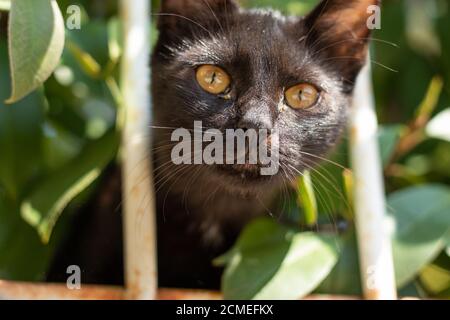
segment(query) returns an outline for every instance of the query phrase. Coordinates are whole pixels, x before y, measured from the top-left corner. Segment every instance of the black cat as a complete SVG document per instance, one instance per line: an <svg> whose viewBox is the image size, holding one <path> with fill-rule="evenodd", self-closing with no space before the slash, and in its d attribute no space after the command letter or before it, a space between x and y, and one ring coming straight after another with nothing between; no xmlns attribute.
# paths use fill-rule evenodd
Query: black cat
<svg viewBox="0 0 450 320"><path fill-rule="evenodd" d="M369 17L368 6L380 4L378 0L323 0L307 17L286 17L273 10L244 10L231 0L163 0L158 23L160 34L152 60L152 90L154 102L153 147L158 217L158 261L160 286L218 288L221 270L212 267L211 261L230 247L245 224L254 217L276 213L273 208L274 199L283 187L307 168L316 165L335 146L345 127L355 80L366 59L370 31L367 25ZM279 172L266 177L258 173L259 165L175 165L171 160L171 131L177 128L194 129L194 121L202 121L203 130L214 128L223 132L227 129L264 129L277 131ZM114 281L111 271L117 269L120 250L108 241L100 240L103 245L96 249L111 253L115 259L102 254L94 258L86 255L78 244L70 250L61 250L63 258L55 265L52 274L66 263L78 264L87 271L84 280L88 282L110 282ZM95 227L84 215L83 226L90 228L92 234L100 234L103 227L98 218ZM90 209L101 213L113 210L90 203ZM111 227L107 230L116 230L112 235L119 240L120 227ZM66 258L79 250L76 261ZM83 238L90 236L88 232L74 230L83 233Z"/></svg>

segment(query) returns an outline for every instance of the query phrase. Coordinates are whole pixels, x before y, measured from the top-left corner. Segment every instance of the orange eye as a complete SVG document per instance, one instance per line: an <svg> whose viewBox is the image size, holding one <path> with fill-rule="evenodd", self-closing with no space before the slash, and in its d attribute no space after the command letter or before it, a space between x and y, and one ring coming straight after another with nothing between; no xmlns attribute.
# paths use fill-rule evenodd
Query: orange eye
<svg viewBox="0 0 450 320"><path fill-rule="evenodd" d="M212 65L203 65L198 68L196 73L196 77L197 81L202 88L209 93L218 95L226 92L230 85L231 81L230 77L224 70L219 67Z"/></svg>
<svg viewBox="0 0 450 320"><path fill-rule="evenodd" d="M285 98L289 106L294 109L305 109L309 108L313 106L317 103L319 96L319 91L313 85L307 84L299 84L288 89L285 93Z"/></svg>

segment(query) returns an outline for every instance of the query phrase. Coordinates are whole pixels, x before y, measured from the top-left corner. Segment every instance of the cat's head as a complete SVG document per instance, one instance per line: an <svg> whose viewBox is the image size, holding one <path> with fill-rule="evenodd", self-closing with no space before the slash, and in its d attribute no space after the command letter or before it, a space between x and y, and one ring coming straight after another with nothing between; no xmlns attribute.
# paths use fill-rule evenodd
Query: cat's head
<svg viewBox="0 0 450 320"><path fill-rule="evenodd" d="M163 0L158 22L160 35L153 58L153 90L156 127L193 129L194 121L202 121L204 128L216 128L222 131L229 128L258 128L276 130L279 140L279 157L280 171L276 176L281 179L287 175L292 176L315 164L335 146L344 128L356 77L366 60L369 34L368 21L370 14L369 6L380 4L378 0L323 0L307 17L286 17L272 10L244 10L231 0ZM260 180L260 186L268 179L254 174L255 166L205 166L201 170L208 172L208 176L231 188L246 188L255 186L255 180ZM161 147L156 155L160 162L167 162L171 150L164 151L164 146L170 138L166 130L155 129L155 148Z"/></svg>

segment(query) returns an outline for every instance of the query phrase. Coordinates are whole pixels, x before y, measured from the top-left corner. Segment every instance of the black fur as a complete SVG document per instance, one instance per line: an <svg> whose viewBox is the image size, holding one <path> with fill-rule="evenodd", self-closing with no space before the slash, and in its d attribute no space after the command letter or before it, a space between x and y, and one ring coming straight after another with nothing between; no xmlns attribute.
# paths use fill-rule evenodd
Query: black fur
<svg viewBox="0 0 450 320"><path fill-rule="evenodd" d="M155 181L157 193L159 277L161 286L190 287L218 287L220 271L212 267L211 260L229 248L244 225L254 217L272 213L272 203L282 187L306 168L316 165L336 144L345 126L355 78L365 61L369 31L366 26L367 6L379 2L375 0L325 0L308 17L286 17L273 10L243 10L233 0L163 0L161 13L158 23L160 35L152 60L153 77L154 121L153 125ZM175 166L170 159L171 145L170 138L171 128L193 128L194 120L201 120L205 129L250 128L278 129L280 142L280 170L277 175L269 178L232 167L197 165ZM196 68L205 64L215 64L227 71L232 78L231 99L227 100L203 91L195 80ZM284 91L291 86L306 82L314 85L321 90L319 102L308 110L296 110L289 108L284 100Z"/></svg>

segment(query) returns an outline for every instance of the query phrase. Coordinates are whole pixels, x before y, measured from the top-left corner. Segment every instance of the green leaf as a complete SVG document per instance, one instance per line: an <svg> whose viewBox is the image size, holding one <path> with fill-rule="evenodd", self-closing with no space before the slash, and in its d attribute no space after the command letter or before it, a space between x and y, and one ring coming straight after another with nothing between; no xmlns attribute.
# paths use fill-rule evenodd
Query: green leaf
<svg viewBox="0 0 450 320"><path fill-rule="evenodd" d="M392 237L395 269L396 278L399 289L406 284L416 276L425 265L434 260L437 256L445 247L450 228L450 188L438 185L425 185L427 186L414 187L400 191L390 195L388 199L388 203L391 219L394 229Z"/></svg>
<svg viewBox="0 0 450 320"><path fill-rule="evenodd" d="M440 76L435 76L431 81L428 88L427 92L423 100L419 106L416 112L416 118L418 119L422 118L428 120L435 109L438 105L441 94L444 86L443 80Z"/></svg>
<svg viewBox="0 0 450 320"><path fill-rule="evenodd" d="M83 146L82 140L75 135L71 133L58 123L51 121L46 121L44 125L44 129L43 156L46 167L47 170L52 171L58 169L66 164L80 153Z"/></svg>
<svg viewBox="0 0 450 320"><path fill-rule="evenodd" d="M405 8L407 16L407 22L406 35L412 48L425 55L431 54L436 55L440 55L440 46L439 39L434 31L433 24L433 16L429 14L426 5L433 1L425 3L421 1L411 1Z"/></svg>
<svg viewBox="0 0 450 320"><path fill-rule="evenodd" d="M11 7L11 1L9 0L0 0L0 10L7 11L9 11Z"/></svg>
<svg viewBox="0 0 450 320"><path fill-rule="evenodd" d="M444 269L438 266L432 264L425 267L422 271L420 275L420 279L421 283L427 292L435 296L449 289L450 289L450 270Z"/></svg>
<svg viewBox="0 0 450 320"><path fill-rule="evenodd" d="M426 128L426 132L429 137L439 139L450 142L450 108L448 108L443 111L435 116L428 124Z"/></svg>
<svg viewBox="0 0 450 320"><path fill-rule="evenodd" d="M437 186L411 188L392 194L388 201L391 213L391 222L396 228L393 237L393 250L398 288L401 288L408 284L421 270L439 254L445 244L445 235L450 225L449 215L450 209L449 188ZM338 262L332 271L316 291L320 293L338 294L361 295L361 288L357 246L354 232L350 232L342 236L342 248Z"/></svg>
<svg viewBox="0 0 450 320"><path fill-rule="evenodd" d="M425 299L429 297L424 289L421 285L418 280L415 280L410 282L406 285L400 289L398 291L398 296L401 298L412 298Z"/></svg>
<svg viewBox="0 0 450 320"><path fill-rule="evenodd" d="M343 184L346 198L349 205L348 208L344 209L342 212L343 217L349 221L353 221L354 219L354 184L355 186L354 179L354 175L352 171L348 169L344 170L343 170L342 174L343 180Z"/></svg>
<svg viewBox="0 0 450 320"><path fill-rule="evenodd" d="M110 61L108 25L101 21L91 21L83 26L81 33L77 30L68 31L66 47L70 53L70 55L76 54L75 58L78 64L81 64L84 72L99 72L98 76L102 76L101 71L106 68L107 65ZM73 48L69 48L68 46L74 46ZM73 52L74 48L77 52Z"/></svg>
<svg viewBox="0 0 450 320"><path fill-rule="evenodd" d="M92 78L97 79L95 78L100 78L102 69L98 62L88 53L80 48L76 43L69 41L68 40L67 45L68 49L79 63L84 72Z"/></svg>
<svg viewBox="0 0 450 320"><path fill-rule="evenodd" d="M121 21L117 18L112 18L107 22L108 34L108 41L109 57L111 61L115 62L119 61L121 54L122 56L123 45L122 41L123 37L122 32L122 26Z"/></svg>
<svg viewBox="0 0 450 320"><path fill-rule="evenodd" d="M333 215L346 211L351 211L352 204L348 203L343 179L343 172L348 166L348 145L344 140L335 151L331 157L327 157L328 160L324 160L319 167L312 169L311 174L317 200L318 211L320 215L330 223L332 223Z"/></svg>
<svg viewBox="0 0 450 320"><path fill-rule="evenodd" d="M317 224L318 216L318 211L316 199L313 184L312 184L310 172L306 170L298 179L297 181L298 199L298 203L303 209L305 220L307 226L313 226Z"/></svg>
<svg viewBox="0 0 450 320"><path fill-rule="evenodd" d="M222 290L226 299L298 299L308 294L326 277L337 261L337 251L336 244L333 238L326 237L311 233L297 233L284 227L269 219L260 219L251 224L246 228L231 252L230 259L223 276Z"/></svg>
<svg viewBox="0 0 450 320"><path fill-rule="evenodd" d="M111 132L100 139L89 144L82 150L80 156L76 158L49 176L37 186L33 191L23 202L21 206L21 214L25 221L36 228L43 242L48 242L50 238L53 228L61 213L69 203L71 201L84 190L99 176L103 169L114 156L117 148L118 138L115 133Z"/></svg>
<svg viewBox="0 0 450 320"><path fill-rule="evenodd" d="M395 148L401 136L401 134L404 129L404 125L384 125L379 128L378 137L379 143L382 162L384 167L388 164L395 150Z"/></svg>
<svg viewBox="0 0 450 320"><path fill-rule="evenodd" d="M450 259L444 251L432 263L428 265L421 271L419 279L421 284L426 291L433 297L439 297L442 295L448 294L450 291Z"/></svg>
<svg viewBox="0 0 450 320"><path fill-rule="evenodd" d="M339 260L327 277L316 290L315 292L322 294L341 295L346 295L361 296L362 294L361 278L359 265L358 252L355 232L353 229L340 236L341 249L339 253Z"/></svg>
<svg viewBox="0 0 450 320"><path fill-rule="evenodd" d="M58 64L64 48L64 34L65 32L63 19L61 13L55 0L21 0L12 2L9 23L9 53L12 81L12 90L11 97L5 102L13 103L23 98L47 80Z"/></svg>
<svg viewBox="0 0 450 320"><path fill-rule="evenodd" d="M7 47L3 40L0 44L0 186L4 188L10 199L18 199L32 178L39 174L42 160L42 126L44 122L44 98L42 92L35 92L12 106L3 104L9 93L10 85L7 61Z"/></svg>
<svg viewBox="0 0 450 320"><path fill-rule="evenodd" d="M51 255L55 248L55 245L60 237L55 237L49 245L43 245L40 240L34 229L25 222L21 218L15 203L5 198L0 189L0 279L20 281L40 281L44 279L45 271L47 270Z"/></svg>

